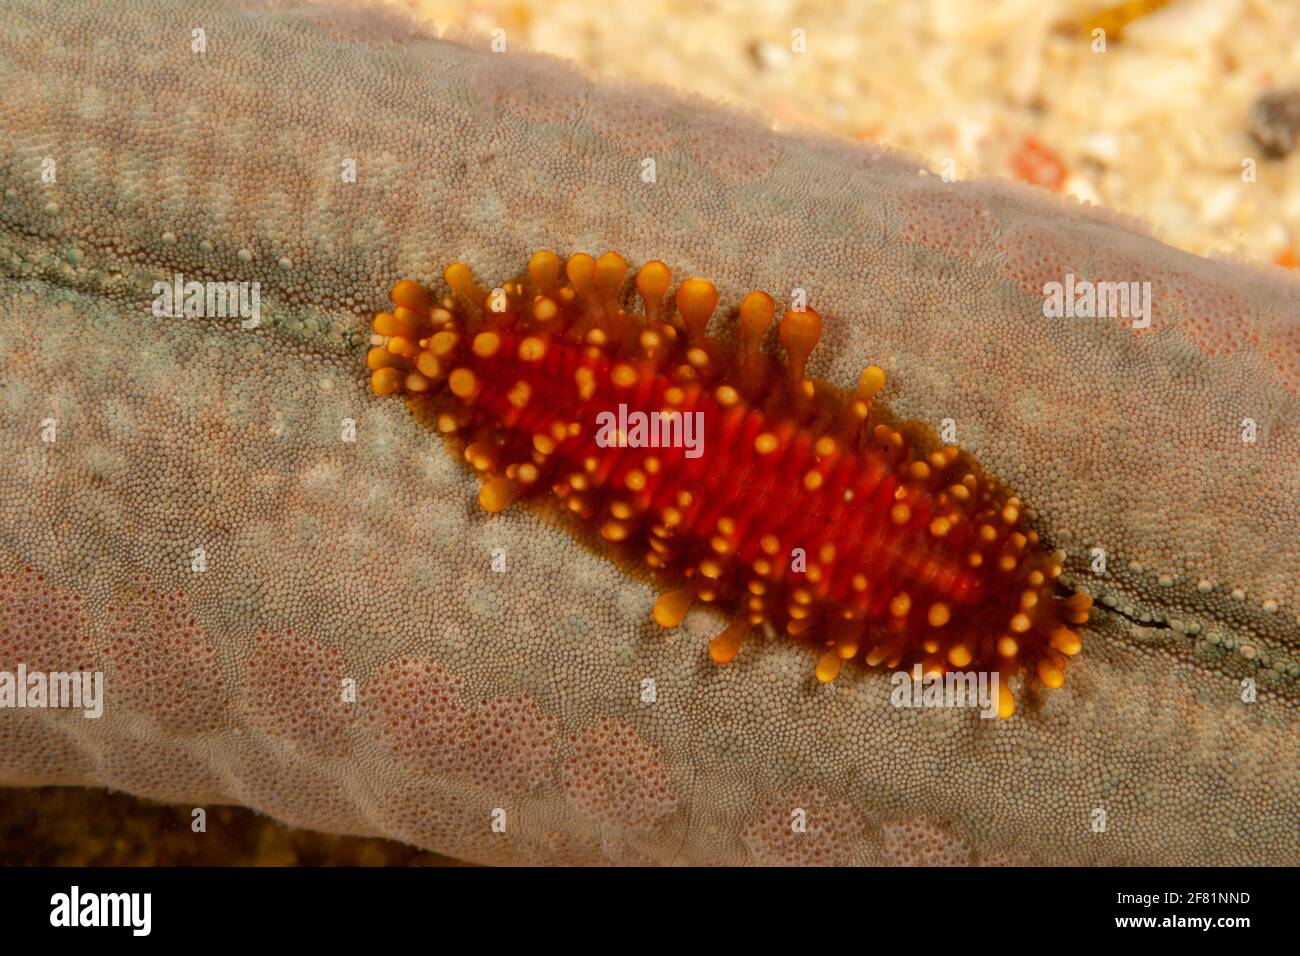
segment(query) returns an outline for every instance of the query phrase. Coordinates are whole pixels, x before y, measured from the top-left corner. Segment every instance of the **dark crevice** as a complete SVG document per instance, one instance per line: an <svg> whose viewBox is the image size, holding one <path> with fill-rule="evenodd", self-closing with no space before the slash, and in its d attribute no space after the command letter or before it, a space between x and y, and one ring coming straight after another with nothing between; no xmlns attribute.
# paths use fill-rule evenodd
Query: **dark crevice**
<svg viewBox="0 0 1300 956"><path fill-rule="evenodd" d="M1164 621L1153 620L1145 622L1117 608L1113 608L1095 600L1092 611L1104 611L1119 617L1139 628L1155 628L1163 630L1174 630L1170 624ZM1056 597L1063 600L1076 593L1076 589L1064 585L1058 580L1056 587Z"/></svg>

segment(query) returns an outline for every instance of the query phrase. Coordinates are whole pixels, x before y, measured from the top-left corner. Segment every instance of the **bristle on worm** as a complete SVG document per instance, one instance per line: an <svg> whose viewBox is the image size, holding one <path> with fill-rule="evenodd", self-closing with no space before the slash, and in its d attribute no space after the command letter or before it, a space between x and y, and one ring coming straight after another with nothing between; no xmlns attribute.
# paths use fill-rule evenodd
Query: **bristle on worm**
<svg viewBox="0 0 1300 956"><path fill-rule="evenodd" d="M807 363L820 337L823 319L812 309L786 311L777 322L775 301L766 292L751 292L737 305L737 347L729 351L707 333L720 297L707 278L687 278L669 295L673 277L664 262L646 262L633 278L641 311L624 307L628 263L617 254L559 256L544 250L532 255L525 274L490 292L476 283L468 267L454 262L443 275L451 292L440 299L415 281L401 280L392 289L393 308L373 318L379 344L366 357L376 395L404 394L442 433L460 438L466 462L484 476L478 504L492 514L517 500L551 495L618 554L643 563L667 585L652 614L664 628L679 625L695 601L716 603L733 621L709 643L709 656L721 665L734 660L753 628L771 627L818 648L816 677L829 683L847 660L894 669L921 664L926 674L965 669L1000 673L998 714L1010 718L1016 706L1008 681L1024 670L1052 689L1063 684L1066 661L1082 649L1075 626L1088 620L1088 595L1056 596L1062 556L1048 552L1024 519L1022 500L925 425L898 422L875 400L887 380L879 366L867 367L851 393L805 377ZM780 365L761 346L773 323L788 360Z"/></svg>

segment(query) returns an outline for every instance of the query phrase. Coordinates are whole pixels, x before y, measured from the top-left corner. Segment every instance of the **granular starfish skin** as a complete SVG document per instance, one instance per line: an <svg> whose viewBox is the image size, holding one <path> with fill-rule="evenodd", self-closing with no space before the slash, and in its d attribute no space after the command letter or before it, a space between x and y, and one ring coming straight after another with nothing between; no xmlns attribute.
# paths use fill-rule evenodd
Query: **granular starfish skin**
<svg viewBox="0 0 1300 956"><path fill-rule="evenodd" d="M391 837L480 862L1293 863L1300 851L1300 750L1296 705L1300 596L1300 287L1280 272L1181 254L1117 218L1000 183L945 183L906 157L812 136L774 134L756 120L657 89L597 86L555 61L424 38L394 14L148 2L77 5L5 2L0 13L0 668L92 666L105 672L105 716L95 721L63 710L0 710L0 783L95 783L171 801L242 803L299 826ZM709 665L705 646L724 621L702 608L669 633L649 619L656 589L528 508L482 515L474 478L402 404L369 394L367 324L401 277L438 287L443 264L461 260L486 282L509 279L536 249L621 253L635 266L656 259L717 284L723 337L748 289L815 301L826 326L808 373L847 388L868 363L887 371L892 411L942 430L1019 493L1045 544L1066 550L1066 580L1098 599L1063 688L1026 695L1012 720L982 721L973 711L894 709L887 674L862 671L819 688L802 647L760 640L726 668ZM1069 275L1152 284L1152 322L1043 317L1043 285ZM186 278L261 282L260 327L228 317L155 317L153 283Z"/></svg>

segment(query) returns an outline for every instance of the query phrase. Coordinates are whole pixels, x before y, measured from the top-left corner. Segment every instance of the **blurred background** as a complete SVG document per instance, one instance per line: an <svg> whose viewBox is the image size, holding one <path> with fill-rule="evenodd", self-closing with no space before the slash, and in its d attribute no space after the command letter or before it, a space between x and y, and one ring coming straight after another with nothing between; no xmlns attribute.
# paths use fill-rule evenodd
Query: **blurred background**
<svg viewBox="0 0 1300 956"><path fill-rule="evenodd" d="M950 160L959 179L988 176L1019 179L1140 217L1166 242L1197 254L1230 254L1296 268L1300 201L1300 4L1293 0L1132 0L1119 4L1089 0L634 0L394 0L418 19L439 29L485 34L502 27L511 46L554 54L609 79L665 83L765 115L776 128L810 126L855 140L881 142L916 154L937 171ZM165 807L97 789L0 790L0 864L164 864L447 865L455 862L391 842L295 832L240 808L211 808L206 836L189 832L189 807Z"/></svg>
<svg viewBox="0 0 1300 956"><path fill-rule="evenodd" d="M1230 253L1265 260L1294 260L1300 209L1300 159L1295 155L1300 113L1300 7L1294 0L857 0L724 0L614 0L536 3L523 0L401 0L403 6L427 22L484 33L504 27L511 42L577 62L604 77L666 83L763 113L779 128L806 124L853 139L880 142L917 154L938 170L943 159L955 160L957 177L990 176L1022 179L1139 216L1166 242L1199 254ZM1242 182L1242 160L1255 158L1256 182ZM1106 31L1105 52L1094 50L1093 29ZM791 49L795 29L802 30L805 53Z"/></svg>

